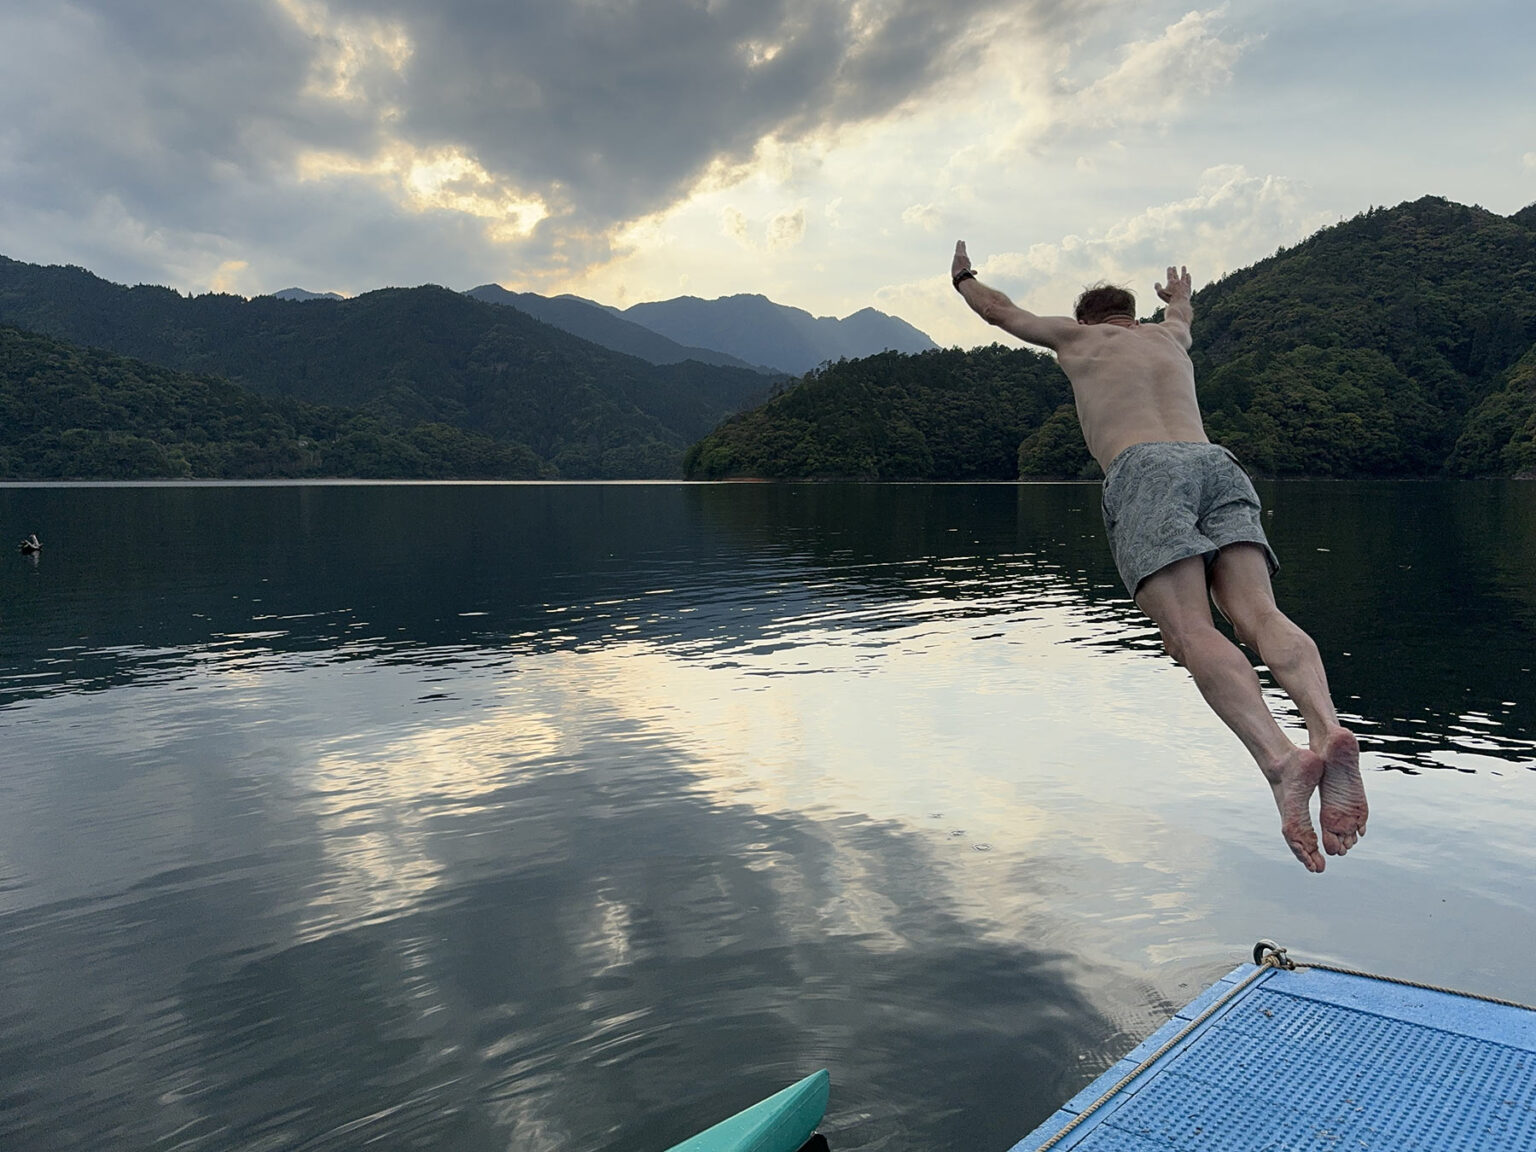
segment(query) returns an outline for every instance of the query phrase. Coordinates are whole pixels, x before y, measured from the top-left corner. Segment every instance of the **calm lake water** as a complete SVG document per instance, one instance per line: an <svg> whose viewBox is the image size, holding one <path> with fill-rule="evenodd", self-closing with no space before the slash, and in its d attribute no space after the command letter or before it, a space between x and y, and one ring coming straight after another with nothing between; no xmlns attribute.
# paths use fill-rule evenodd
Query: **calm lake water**
<svg viewBox="0 0 1536 1152"><path fill-rule="evenodd" d="M1268 789L1117 585L1102 538L1097 486L429 485L49 487L0 490L0 893L0 1147L29 1148L660 1150L821 1065L834 1077L826 1130L833 1150L1004 1149L1267 935L1310 958L1535 1002L1536 483L1265 485L1283 604L1320 642L1340 708L1362 737L1373 812L1367 838L1321 877L1306 874L1283 846ZM9 549L34 529L46 545L36 562Z"/></svg>

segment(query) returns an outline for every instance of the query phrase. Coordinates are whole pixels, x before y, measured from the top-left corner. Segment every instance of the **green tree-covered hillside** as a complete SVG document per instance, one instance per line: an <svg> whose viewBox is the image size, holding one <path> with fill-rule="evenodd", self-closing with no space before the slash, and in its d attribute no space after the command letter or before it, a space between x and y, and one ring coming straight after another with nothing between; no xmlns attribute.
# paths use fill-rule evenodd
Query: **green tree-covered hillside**
<svg viewBox="0 0 1536 1152"><path fill-rule="evenodd" d="M1451 474L1471 476L1520 475L1536 479L1536 346L1534 346L1507 372L1507 385L1480 402L1467 419L1449 463Z"/></svg>
<svg viewBox="0 0 1536 1152"><path fill-rule="evenodd" d="M1209 434L1232 448L1254 472L1276 476L1379 476L1506 475L1531 469L1532 348L1536 341L1536 206L1507 218L1433 197L1387 209L1372 209L1197 292L1192 356ZM1064 379L1052 361L1029 351L994 349L905 357L893 354L837 364L806 378L763 407L728 422L689 451L689 476L1062 477L1093 475ZM977 428L948 414L958 404L974 415L997 412L997 431L1016 436L1017 454L1007 460ZM1055 402L1021 404L1015 392L1026 376ZM877 415L889 428L865 427Z"/></svg>
<svg viewBox="0 0 1536 1152"><path fill-rule="evenodd" d="M1503 388L1514 365L1536 341L1536 234L1525 216L1508 217L1430 197L1389 209L1374 209L1197 292L1193 357L1209 430L1258 470L1275 475L1433 475L1471 458L1455 448L1473 410Z"/></svg>
<svg viewBox="0 0 1536 1152"><path fill-rule="evenodd" d="M825 366L761 407L731 419L689 451L684 463L688 477L700 479L732 477L844 477L958 480L1012 478L1016 470L1015 457L1020 439L1071 397L1067 383L1051 358L995 346L971 351L937 350L911 355L891 352Z"/></svg>
<svg viewBox="0 0 1536 1152"><path fill-rule="evenodd" d="M45 336L0 325L0 479L264 478L337 476L391 478L534 478L547 470L529 449L438 422L397 428L365 413L264 397L215 377L195 377L106 352L81 349Z"/></svg>

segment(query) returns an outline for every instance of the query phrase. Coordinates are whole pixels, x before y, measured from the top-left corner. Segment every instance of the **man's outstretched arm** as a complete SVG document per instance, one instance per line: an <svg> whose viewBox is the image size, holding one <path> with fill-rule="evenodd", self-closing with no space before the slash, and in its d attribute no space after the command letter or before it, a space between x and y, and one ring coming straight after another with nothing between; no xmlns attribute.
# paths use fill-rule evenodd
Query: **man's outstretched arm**
<svg viewBox="0 0 1536 1152"><path fill-rule="evenodd" d="M1063 342L1078 334L1079 325L1068 317L1040 317L1017 306L1004 293L980 283L975 277L964 243L960 240L956 246L951 272L952 281L970 307L988 323L999 327L1022 340L1055 350Z"/></svg>
<svg viewBox="0 0 1536 1152"><path fill-rule="evenodd" d="M1191 327L1193 318L1191 280L1186 268L1179 268L1177 274L1173 265L1167 268L1167 285L1155 284L1155 292L1165 305L1162 327L1177 339L1183 348L1188 350L1192 343Z"/></svg>

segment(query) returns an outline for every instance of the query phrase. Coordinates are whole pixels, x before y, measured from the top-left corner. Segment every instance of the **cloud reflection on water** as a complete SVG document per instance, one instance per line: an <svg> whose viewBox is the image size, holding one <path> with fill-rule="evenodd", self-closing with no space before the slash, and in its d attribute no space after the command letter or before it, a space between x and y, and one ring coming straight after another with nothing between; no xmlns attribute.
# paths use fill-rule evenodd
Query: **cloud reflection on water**
<svg viewBox="0 0 1536 1152"><path fill-rule="evenodd" d="M512 677L496 668L464 676L465 711L400 719L400 703L420 690L423 669L312 665L269 671L268 714L247 730L286 745L261 797L247 797L238 758L200 764L204 787L240 811L206 812L202 835L171 808L139 815L140 834L169 816L178 835L164 836L150 869L198 853L205 859L184 883L161 871L96 885L97 895L27 908L0 925L8 972L0 1069L13 1089L31 1051L46 1050L85 1102L68 1103L63 1078L30 1072L27 1103L6 1123L25 1142L69 1113L82 1133L137 1132L147 1141L175 1130L189 1148L320 1139L323 1144L428 1134L443 1147L603 1147L663 1146L750 1084L786 1077L808 1060L840 1067L843 1148L922 1127L915 1076L958 1103L986 1102L968 1124L997 1142L1018 1132L1075 1080L1077 1064L1040 1067L1040 1081L1020 1098L1011 1071L1048 1053L1101 1051L1116 1040L1065 977L1076 966L1046 950L989 942L957 907L931 847L901 828L857 815L809 817L709 795L694 772L697 752L647 697L624 694L634 675L574 676L578 657L557 652ZM121 725L155 724L181 706L172 685L101 698L79 746ZM254 821L266 829L255 860L221 859L207 832ZM342 755L313 733L339 710L348 717ZM558 738L536 723L530 744L526 716L558 705L564 718ZM172 764L205 734L186 732L161 747ZM993 1054L993 1083L954 1057ZM55 1036L68 985L78 1029ZM125 1093L165 1102L159 1110L124 1112ZM133 1020L114 1023L113 1005L131 1005ZM30 812L47 836L50 808ZM705 1068L729 1073L701 1084Z"/></svg>
<svg viewBox="0 0 1536 1152"><path fill-rule="evenodd" d="M1529 648L1505 568L1479 585L1438 537L1461 503L1405 505L1392 554L1428 571L1408 601L1399 571L1350 554L1351 525L1378 522L1398 495L1346 485L1284 489L1283 592L1326 649L1341 697L1358 705L1376 760L1479 770L1372 773L1372 834L1322 879L1302 875L1279 845L1263 784L1112 583L1089 488L668 489L112 490L93 506L77 491L48 496L62 545L43 568L0 576L7 684L0 738L46 751L5 768L0 827L8 890L0 894L0 1093L23 1102L0 1126L22 1143L70 1117L85 1137L130 1131L204 1147L417 1138L449 1147L659 1147L819 1062L835 1065L837 1149L893 1142L1004 1145L1263 934L1330 959L1531 999L1528 819L1536 699L1508 662ZM121 530L157 506L180 528L153 562ZM404 546L417 524L438 524L444 552L428 559ZM255 546L302 525L303 559ZM1304 558L1311 539L1326 540L1330 567Z"/></svg>

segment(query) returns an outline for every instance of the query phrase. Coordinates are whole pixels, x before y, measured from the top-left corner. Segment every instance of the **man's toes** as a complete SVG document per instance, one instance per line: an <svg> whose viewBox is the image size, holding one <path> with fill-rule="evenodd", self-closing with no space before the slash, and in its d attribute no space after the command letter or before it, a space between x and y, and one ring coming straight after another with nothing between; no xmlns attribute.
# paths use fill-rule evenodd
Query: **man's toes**
<svg viewBox="0 0 1536 1152"><path fill-rule="evenodd" d="M1302 845L1292 844L1292 851L1300 862L1312 873L1320 873L1324 871L1326 866L1325 858L1322 853L1317 850L1315 846L1310 849Z"/></svg>
<svg viewBox="0 0 1536 1152"><path fill-rule="evenodd" d="M1353 847L1364 830L1364 816L1346 809L1331 808L1324 806L1318 815L1324 831L1325 842L1330 835L1338 839L1344 852Z"/></svg>
<svg viewBox="0 0 1536 1152"><path fill-rule="evenodd" d="M1324 856L1319 850L1316 835L1309 829L1304 832L1285 832L1286 842L1298 860L1312 872L1322 872L1326 866Z"/></svg>
<svg viewBox="0 0 1536 1152"><path fill-rule="evenodd" d="M1325 827L1322 834L1323 847L1328 855L1341 856L1347 852L1349 846L1342 837Z"/></svg>

